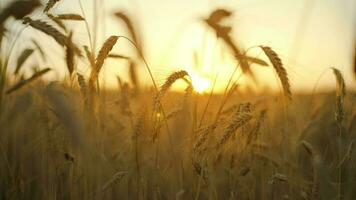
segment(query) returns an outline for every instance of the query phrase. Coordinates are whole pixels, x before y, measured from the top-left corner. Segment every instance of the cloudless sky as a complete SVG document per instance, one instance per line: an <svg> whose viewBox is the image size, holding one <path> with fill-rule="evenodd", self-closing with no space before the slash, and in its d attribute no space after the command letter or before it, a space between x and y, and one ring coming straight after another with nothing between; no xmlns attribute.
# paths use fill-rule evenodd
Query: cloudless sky
<svg viewBox="0 0 356 200"><path fill-rule="evenodd" d="M335 87L335 80L330 71L325 73L327 67L336 67L342 71L349 87L356 88L356 84L352 69L352 58L356 35L356 0L209 0L98 0L99 20L98 41L96 47L97 51L105 38L113 34L120 35L128 35L123 25L112 17L115 11L123 11L134 19L142 37L145 50L145 56L153 70L154 75L158 82L162 82L167 75L176 70L183 69L212 80L218 72L217 86L220 90L223 86L237 63L233 60L229 51L201 21L201 19L208 16L210 12L217 8L225 8L234 12L234 16L225 23L233 26L232 38L242 47L247 48L258 45L268 45L279 53L290 76L293 89L303 91L312 89L320 76L324 73L317 88ZM108 61L103 74L106 84L116 87L116 75L126 77L127 69L124 62ZM270 68L265 68L258 66L253 66L261 83L269 87L277 88L275 76ZM75 12L81 14L79 7L78 0L63 0L53 9L53 13ZM75 25L71 26L76 29L76 40L80 43L87 43L87 34L84 25ZM93 19L93 0L82 0L86 16L91 27ZM127 42L120 39L114 50L117 53L129 54L133 52ZM267 60L258 48L253 48L249 54ZM199 60L199 67L193 67L193 53L197 53ZM144 82L149 83L146 70L142 66L140 71L144 77ZM251 83L241 80L244 85ZM301 20L307 20L301 24Z"/></svg>

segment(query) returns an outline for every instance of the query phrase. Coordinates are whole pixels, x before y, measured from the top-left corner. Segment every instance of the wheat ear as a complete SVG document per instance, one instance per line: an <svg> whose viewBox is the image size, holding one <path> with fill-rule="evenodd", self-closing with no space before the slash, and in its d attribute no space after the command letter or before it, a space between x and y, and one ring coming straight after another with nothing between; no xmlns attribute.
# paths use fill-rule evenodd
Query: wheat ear
<svg viewBox="0 0 356 200"><path fill-rule="evenodd" d="M110 36L104 43L100 50L98 55L96 59L95 66L91 71L90 79L90 83L92 84L96 81L102 67L106 58L107 58L110 52L113 48L115 44L116 44L119 37L117 36Z"/></svg>
<svg viewBox="0 0 356 200"><path fill-rule="evenodd" d="M281 81L285 96L289 99L291 100L292 99L292 95L290 83L286 69L285 69L281 60L277 53L269 47L267 46L260 46L263 51L269 59L273 66L280 80Z"/></svg>

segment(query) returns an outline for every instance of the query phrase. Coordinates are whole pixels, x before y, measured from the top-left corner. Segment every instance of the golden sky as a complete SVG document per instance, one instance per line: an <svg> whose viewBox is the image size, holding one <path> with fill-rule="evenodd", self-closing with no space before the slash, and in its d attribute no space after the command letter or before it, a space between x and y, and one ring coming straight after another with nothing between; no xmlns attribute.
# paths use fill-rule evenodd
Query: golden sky
<svg viewBox="0 0 356 200"><path fill-rule="evenodd" d="M153 71L156 81L161 82L173 71L184 69L203 80L213 80L218 72L218 77L216 86L218 91L224 87L236 64L230 52L221 41L217 41L215 35L202 23L200 19L208 16L210 12L217 8L225 8L234 12L233 17L225 22L233 26L232 36L240 46L246 48L258 45L266 45L271 47L280 54L287 70L294 90L304 91L313 89L317 80L328 67L336 67L342 71L349 87L355 88L356 84L352 71L352 59L356 27L356 1L350 0L207 0L98 0L98 41L95 49L100 49L101 44L109 35L128 35L124 27L112 17L115 11L123 11L134 18L140 31L145 50L145 56ZM116 74L123 78L127 77L127 68L124 62L108 61L103 74L107 86L116 87ZM252 66L262 84L275 89L279 87L271 68L265 68L258 66ZM78 0L63 0L53 9L54 13L74 12L80 14ZM76 41L81 44L87 44L87 34L84 24L76 24L72 26L75 30ZM81 0L84 6L85 13L90 25L93 25L93 0ZM327 88L335 85L332 73L324 73L317 88ZM126 41L120 40L114 49L114 53L132 54L132 49ZM255 56L267 60L258 48L250 51L250 56ZM147 72L142 65L141 72L143 82L148 83ZM194 67L194 52L199 59L198 66ZM247 81L241 80L242 85L254 85ZM58 58L53 57L50 62L57 63ZM53 46L53 51L60 55L60 51ZM87 69L80 67L81 73L86 73Z"/></svg>

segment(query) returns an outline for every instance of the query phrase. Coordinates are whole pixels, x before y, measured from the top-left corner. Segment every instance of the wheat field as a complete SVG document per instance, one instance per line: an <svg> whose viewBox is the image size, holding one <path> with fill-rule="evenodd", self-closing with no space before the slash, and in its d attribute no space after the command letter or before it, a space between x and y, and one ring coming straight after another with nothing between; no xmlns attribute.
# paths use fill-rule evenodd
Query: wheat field
<svg viewBox="0 0 356 200"><path fill-rule="evenodd" d="M178 70L165 77L162 84L157 81L150 65L146 60L142 43L130 17L123 12L113 13L114 17L125 24L129 35L112 35L96 50L91 43L86 45L73 40L75 34L66 24L67 20L76 23L88 23L82 12L58 14L52 11L53 6L63 4L62 0L48 0L43 4L35 0L14 0L5 5L0 13L0 45L1 49L0 70L0 200L15 199L191 199L299 199L303 200L330 199L356 200L356 154L354 142L356 138L356 93L348 89L342 71L335 67L330 67L325 71L334 77L335 91L327 92L317 91L305 94L293 92L288 72L280 55L273 47L262 45L251 47L260 50L263 55L259 57L251 57L235 43L230 33L231 27L220 24L222 20L232 14L228 9L217 9L207 15L202 21L231 52L236 57L237 67L244 76L257 79L250 66L254 65L270 68L280 85L280 92L252 92L240 89L239 79L227 78L225 90L220 93L208 92L200 93L194 85L192 75L185 70ZM45 78L54 69L43 67L25 70L26 60L46 60L48 51L40 40L45 37L61 48L65 56L63 69L67 74L64 79L50 80ZM128 81L117 75L117 89L103 89L99 76L108 59L128 60ZM20 45L9 45L9 35L13 34L9 20L37 33L30 48L24 48ZM138 59L115 53L111 50L122 40L130 42ZM139 80L138 62L150 78L150 86L143 85ZM77 70L78 61L85 63L89 73L84 74ZM170 90L178 80L184 84L185 90L180 91ZM15 41L21 39L21 33L16 36ZM36 17L40 11L45 17ZM12 49L21 52L17 56Z"/></svg>

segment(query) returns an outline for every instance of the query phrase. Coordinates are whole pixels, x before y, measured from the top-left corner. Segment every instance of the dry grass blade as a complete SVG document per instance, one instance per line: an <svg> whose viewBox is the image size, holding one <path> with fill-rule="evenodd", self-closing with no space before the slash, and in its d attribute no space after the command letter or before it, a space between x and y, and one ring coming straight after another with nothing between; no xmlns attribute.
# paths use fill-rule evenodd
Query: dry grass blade
<svg viewBox="0 0 356 200"><path fill-rule="evenodd" d="M47 13L47 17L52 20L55 24L64 30L68 30L67 29L64 23L60 20L51 14Z"/></svg>
<svg viewBox="0 0 356 200"><path fill-rule="evenodd" d="M60 1L61 0L48 0L48 1L44 10L44 12L48 12L51 8L53 8L56 3Z"/></svg>
<svg viewBox="0 0 356 200"><path fill-rule="evenodd" d="M21 54L18 58L17 61L17 65L14 73L15 75L18 74L18 73L23 65L29 57L33 54L34 50L29 48L24 50L23 50Z"/></svg>
<svg viewBox="0 0 356 200"><path fill-rule="evenodd" d="M249 62L261 65L262 66L269 66L267 62L258 58L246 56L245 59Z"/></svg>
<svg viewBox="0 0 356 200"><path fill-rule="evenodd" d="M118 54L109 54L108 58L109 57L110 58L119 59L130 60L130 57Z"/></svg>
<svg viewBox="0 0 356 200"><path fill-rule="evenodd" d="M61 20L69 20L78 21L82 21L86 20L80 15L76 14L60 14L58 15L54 18Z"/></svg>
<svg viewBox="0 0 356 200"><path fill-rule="evenodd" d="M32 75L29 79L23 80L19 82L9 89L7 90L6 94L10 94L17 90L18 90L28 84L32 82L38 78L42 76L51 70L50 68L45 68L47 69L44 69Z"/></svg>
<svg viewBox="0 0 356 200"><path fill-rule="evenodd" d="M285 96L290 100L292 99L292 95L291 88L287 72L283 65L283 64L277 53L267 46L260 46L261 48L269 59L273 66L280 80L281 81Z"/></svg>
<svg viewBox="0 0 356 200"><path fill-rule="evenodd" d="M43 60L46 61L47 59L45 54L42 48L38 43L36 40L32 39L32 43L34 46L36 51L37 50L39 52Z"/></svg>

